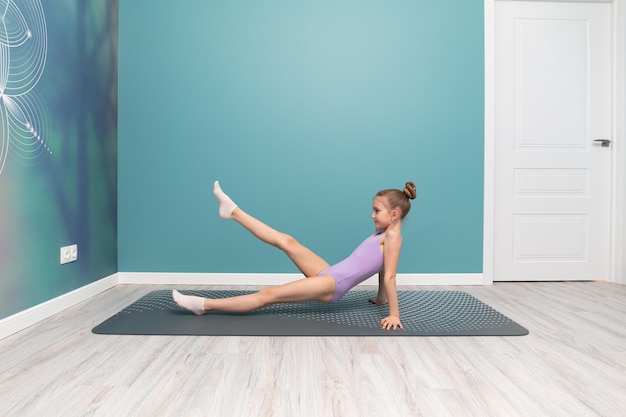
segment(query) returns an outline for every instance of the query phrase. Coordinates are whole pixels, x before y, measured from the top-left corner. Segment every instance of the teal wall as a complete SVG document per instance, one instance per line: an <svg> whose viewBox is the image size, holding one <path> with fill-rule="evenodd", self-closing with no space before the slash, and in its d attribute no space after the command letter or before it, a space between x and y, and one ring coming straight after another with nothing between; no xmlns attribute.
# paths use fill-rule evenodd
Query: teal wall
<svg viewBox="0 0 626 417"><path fill-rule="evenodd" d="M259 0L228 1L186 0L183 7L164 0L135 0L120 2L119 96L119 271L130 272L296 272L283 254L256 241L234 223L220 220L210 189L215 178L242 208L279 229L290 233L332 263L339 260L374 228L370 216L371 199L378 189L403 186L408 179L416 182L419 194L405 227L400 273L479 273L482 269L483 163L483 0L422 1L338 0L317 1Z"/></svg>
<svg viewBox="0 0 626 417"><path fill-rule="evenodd" d="M0 150L0 319L41 303L117 272L117 61L118 11L117 2L109 0L46 2L35 0L17 0L3 3L0 19ZM79 245L79 259L75 263L60 265L60 247L75 243Z"/></svg>

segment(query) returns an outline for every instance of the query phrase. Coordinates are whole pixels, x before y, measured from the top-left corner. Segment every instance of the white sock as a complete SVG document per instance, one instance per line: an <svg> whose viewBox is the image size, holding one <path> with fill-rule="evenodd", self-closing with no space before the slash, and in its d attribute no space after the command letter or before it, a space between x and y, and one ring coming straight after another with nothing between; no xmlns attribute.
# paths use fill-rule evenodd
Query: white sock
<svg viewBox="0 0 626 417"><path fill-rule="evenodd" d="M237 206L222 190L220 186L218 181L214 181L214 187L213 192L218 201L219 205L219 216L225 219L229 219L233 211Z"/></svg>
<svg viewBox="0 0 626 417"><path fill-rule="evenodd" d="M202 315L206 313L204 310L204 298L196 296L186 295L182 294L176 290L172 290L172 296L174 300L179 306L184 308L192 312L197 315Z"/></svg>

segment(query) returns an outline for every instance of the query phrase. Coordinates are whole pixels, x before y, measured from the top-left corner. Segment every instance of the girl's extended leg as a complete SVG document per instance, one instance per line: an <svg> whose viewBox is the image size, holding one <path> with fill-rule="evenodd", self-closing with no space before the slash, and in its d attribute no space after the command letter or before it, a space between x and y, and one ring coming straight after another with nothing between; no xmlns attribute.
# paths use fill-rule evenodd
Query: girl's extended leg
<svg viewBox="0 0 626 417"><path fill-rule="evenodd" d="M184 295L175 290L172 295L178 305L189 310L198 315L203 314L208 311L216 311L234 313L243 313L252 311L272 304L298 302L315 300L322 302L328 302L332 299L335 289L335 282L329 274L323 276L300 280L277 286L263 289L256 293L221 299L211 299L188 295Z"/></svg>
<svg viewBox="0 0 626 417"><path fill-rule="evenodd" d="M248 214L236 205L221 189L217 180L214 185L214 193L219 203L219 213L222 218L231 218L239 223L259 239L284 251L306 277L313 277L263 289L256 293L240 296L221 299L211 299L188 295L184 295L175 290L171 293L177 304L199 315L203 314L208 311L217 311L235 313L249 312L271 304L296 302L316 300L322 302L330 302L335 292L335 282L331 275L318 276L321 271L329 267L327 262L290 236L274 229Z"/></svg>
<svg viewBox="0 0 626 417"><path fill-rule="evenodd" d="M307 277L315 277L323 270L330 266L327 262L312 251L301 244L291 236L274 229L248 214L236 205L221 189L218 182L214 182L214 193L220 206L219 211L221 217L235 220L259 239L282 250L294 263L299 270Z"/></svg>

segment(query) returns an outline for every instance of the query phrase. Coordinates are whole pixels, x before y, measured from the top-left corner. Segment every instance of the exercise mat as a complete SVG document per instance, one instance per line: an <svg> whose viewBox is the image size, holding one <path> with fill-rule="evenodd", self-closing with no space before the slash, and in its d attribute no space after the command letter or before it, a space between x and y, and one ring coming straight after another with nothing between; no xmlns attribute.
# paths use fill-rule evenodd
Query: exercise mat
<svg viewBox="0 0 626 417"><path fill-rule="evenodd" d="M99 334L144 335L251 336L519 336L529 334L526 329L471 295L461 291L398 291L403 330L389 331L381 329L380 322L387 314L388 306L378 306L368 302L368 298L375 296L376 292L359 290L350 291L338 302L331 304L312 302L272 305L251 313L239 314L209 313L200 317L177 306L172 298L171 290L158 290L149 293L94 328L93 332ZM253 291L229 290L180 290L185 294L214 298L221 298L248 294Z"/></svg>

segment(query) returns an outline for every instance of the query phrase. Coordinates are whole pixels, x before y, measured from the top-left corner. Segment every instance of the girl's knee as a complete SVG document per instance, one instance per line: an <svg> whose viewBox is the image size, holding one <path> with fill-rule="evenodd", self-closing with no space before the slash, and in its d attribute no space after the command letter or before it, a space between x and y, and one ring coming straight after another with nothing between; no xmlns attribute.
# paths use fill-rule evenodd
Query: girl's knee
<svg viewBox="0 0 626 417"><path fill-rule="evenodd" d="M263 308L264 307L274 304L276 301L276 292L274 288L272 287L266 287L257 292L257 296L259 297L260 302Z"/></svg>
<svg viewBox="0 0 626 417"><path fill-rule="evenodd" d="M300 244L295 238L290 235L283 233L281 233L278 242L278 247L282 250L286 252L288 252L296 247L300 245Z"/></svg>

